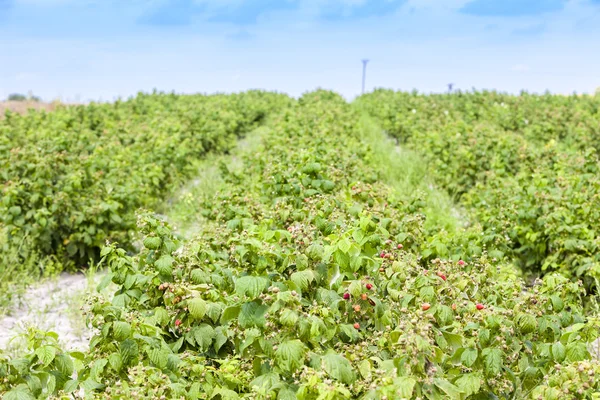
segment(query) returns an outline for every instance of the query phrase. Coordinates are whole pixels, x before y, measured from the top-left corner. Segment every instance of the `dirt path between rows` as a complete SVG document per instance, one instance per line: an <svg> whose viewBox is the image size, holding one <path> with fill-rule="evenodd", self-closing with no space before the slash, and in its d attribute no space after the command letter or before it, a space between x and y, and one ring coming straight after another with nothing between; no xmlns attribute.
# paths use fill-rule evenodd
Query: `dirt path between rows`
<svg viewBox="0 0 600 400"><path fill-rule="evenodd" d="M24 345L24 339L18 335L26 332L29 327L55 332L59 335L59 343L69 350L86 350L93 332L86 324L81 310L86 294L94 290L103 273L87 276L82 273L76 274L63 273L56 277L29 287L24 294L13 303L9 314L0 318L0 348L10 352L19 351Z"/></svg>

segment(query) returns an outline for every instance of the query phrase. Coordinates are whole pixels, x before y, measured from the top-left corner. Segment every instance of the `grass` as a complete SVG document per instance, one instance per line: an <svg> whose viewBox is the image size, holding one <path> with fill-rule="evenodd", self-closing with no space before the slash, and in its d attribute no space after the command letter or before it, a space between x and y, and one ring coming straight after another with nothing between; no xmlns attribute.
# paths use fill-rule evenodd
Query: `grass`
<svg viewBox="0 0 600 400"><path fill-rule="evenodd" d="M448 194L435 186L429 174L426 162L414 152L398 146L394 140L389 138L371 118L364 114L360 121L363 138L373 151L371 161L382 174L383 181L391 187L400 198L420 191L425 202L426 228L444 229L449 232L454 232L464 226L466 219ZM197 163L197 178L182 188L161 207L161 211L181 236L188 239L193 237L202 223L201 208L201 200L213 196L224 186L219 165L223 162L230 171L241 172L243 155L259 151L262 133L266 128L262 127L248 134L229 155L212 155Z"/></svg>
<svg viewBox="0 0 600 400"><path fill-rule="evenodd" d="M428 171L428 165L419 155L408 149L398 146L395 140L387 136L375 121L365 114L360 121L363 138L373 151L372 161L382 174L383 181L392 188L399 197L417 192L422 192L425 203L426 228L433 228L444 229L449 232L454 232L467 224L466 218L452 199L444 190L436 187Z"/></svg>
<svg viewBox="0 0 600 400"><path fill-rule="evenodd" d="M242 160L245 155L259 151L262 135L268 128L260 127L246 135L229 154L211 155L196 163L197 173L197 178L181 188L178 192L164 203L159 212L165 215L167 220L181 237L189 239L194 237L203 221L201 213L201 201L214 196L224 185L220 165L224 165L232 172L242 172L243 164Z"/></svg>

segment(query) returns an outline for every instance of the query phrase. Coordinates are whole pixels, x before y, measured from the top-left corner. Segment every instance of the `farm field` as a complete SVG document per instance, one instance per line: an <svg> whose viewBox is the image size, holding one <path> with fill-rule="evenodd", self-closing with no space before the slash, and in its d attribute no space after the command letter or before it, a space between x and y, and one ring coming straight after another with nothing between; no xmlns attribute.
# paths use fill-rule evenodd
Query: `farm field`
<svg viewBox="0 0 600 400"><path fill-rule="evenodd" d="M6 111L21 113L25 113L30 109L51 111L58 107L61 103L57 102L47 103L36 101L26 101L0 101L0 119L4 116Z"/></svg>
<svg viewBox="0 0 600 400"><path fill-rule="evenodd" d="M26 288L64 272L91 271L87 293L65 303L82 308L69 317L90 331L89 346L71 348L60 335L33 327L23 335L21 347L0 349L0 393L3 399L69 398L130 399L414 399L600 399L600 365L597 346L600 324L597 295L600 284L600 213L599 203L600 96L509 95L493 92L422 95L380 89L348 102L336 93L319 89L294 99L282 94L254 91L230 95L141 94L127 101L56 108L53 112L6 113L0 121L0 303L2 312L14 318L14 303L29 296Z"/></svg>

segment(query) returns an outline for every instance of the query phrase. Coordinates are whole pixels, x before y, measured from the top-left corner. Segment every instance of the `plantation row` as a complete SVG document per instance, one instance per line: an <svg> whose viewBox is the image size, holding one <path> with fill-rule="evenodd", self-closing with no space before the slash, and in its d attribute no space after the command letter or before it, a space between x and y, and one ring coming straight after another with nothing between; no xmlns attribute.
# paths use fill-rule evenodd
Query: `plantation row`
<svg viewBox="0 0 600 400"><path fill-rule="evenodd" d="M111 271L101 286L113 283L119 286L111 303L99 296L89 300L88 316L99 332L91 341L89 354L62 351L49 335L33 342L31 353L21 358L0 360L0 393L5 390L5 399L45 397L84 389L91 398L282 399L386 399L593 398L600 388L600 363L590 360L587 344L597 338L598 322L584 317L581 302L583 287L558 274L549 274L529 288L509 268L490 257L481 244L468 245L483 233L475 228L452 236L427 230L419 194L400 202L371 161L373 154L359 127L360 112L333 93L316 90L271 115L258 150L245 153L239 171L223 169L223 183L216 195L201 200L205 219L196 238L181 245L164 222L147 213L141 213L137 224L144 243L140 253L132 257L114 243L105 247L100 255ZM449 253L452 257L438 258L439 253Z"/></svg>
<svg viewBox="0 0 600 400"><path fill-rule="evenodd" d="M439 185L458 197L474 219L482 223L486 238L495 238L495 247L517 262L522 269L537 274L557 270L574 279L583 279L587 288L600 286L600 166L597 152L600 148L600 96L589 97L539 96L528 95L512 96L486 92L451 95L421 95L379 90L360 98L359 103L376 117L387 132L427 159Z"/></svg>
<svg viewBox="0 0 600 400"><path fill-rule="evenodd" d="M79 268L98 257L100 249L107 240L116 241L126 248L131 248L132 232L135 228L135 211L140 207L155 207L170 189L194 173L192 162L209 152L226 152L234 146L238 138L261 122L268 111L286 104L288 98L275 94L256 92L248 92L239 95L181 96L163 94L139 95L130 101L59 108L51 113L37 112L26 115L7 113L4 119L0 119L0 185L3 191L0 206L0 266L0 281L14 280L14 276L48 274L64 268Z"/></svg>

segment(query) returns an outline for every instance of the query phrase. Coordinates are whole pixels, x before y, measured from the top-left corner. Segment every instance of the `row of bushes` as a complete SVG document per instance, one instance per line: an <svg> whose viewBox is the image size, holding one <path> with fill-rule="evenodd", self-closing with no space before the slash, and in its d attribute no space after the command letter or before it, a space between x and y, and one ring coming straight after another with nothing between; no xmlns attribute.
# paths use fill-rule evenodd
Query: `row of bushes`
<svg viewBox="0 0 600 400"><path fill-rule="evenodd" d="M460 200L483 226L485 232L505 243L500 249L527 271L537 274L559 270L569 277L584 280L587 287L599 286L600 270L600 221L598 211L598 201L600 194L600 166L597 151L600 145L600 96L572 96L532 95L510 96L493 92L467 93L456 95L424 95L379 90L361 97L358 102L366 111L378 119L385 130L404 144L423 155L429 163L438 183Z"/></svg>
<svg viewBox="0 0 600 400"><path fill-rule="evenodd" d="M263 134L260 148L241 157L243 176L225 167L217 195L199 200L205 207L205 219L196 238L181 247L165 223L148 214L140 215L139 228L144 237L142 251L133 258L113 244L102 249L103 260L111 269L101 288L112 281L118 288L111 302L97 296L88 302L88 318L97 329L88 354L62 352L49 336L35 339L28 357L0 360L0 391L7 391L5 399L63 396L81 389L93 398L280 399L387 399L591 398L600 388L600 364L590 360L587 344L598 336L598 324L584 319L581 304L582 287L557 274L547 276L531 289L485 253L458 260L421 257L431 239L423 232L423 215L411 200L399 204L368 160L373 156L358 127L359 114L338 95L321 91L306 94L280 114ZM439 243L453 247L453 240L441 239Z"/></svg>
<svg viewBox="0 0 600 400"><path fill-rule="evenodd" d="M0 262L5 271L14 264L32 264L32 260L44 258L43 268L50 269L54 265L78 268L99 257L100 248L109 240L116 240L128 249L133 239L131 234L135 227L135 211L141 207L153 207L174 187L195 172L192 163L209 152L221 153L231 149L239 137L261 123L271 109L284 106L288 99L284 96L256 91L233 95L185 96L170 94L141 94L129 100L114 103L61 107L53 112L31 112L25 115L8 112L0 122L0 185L2 192L0 207Z"/></svg>

